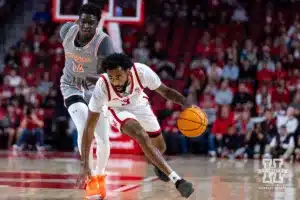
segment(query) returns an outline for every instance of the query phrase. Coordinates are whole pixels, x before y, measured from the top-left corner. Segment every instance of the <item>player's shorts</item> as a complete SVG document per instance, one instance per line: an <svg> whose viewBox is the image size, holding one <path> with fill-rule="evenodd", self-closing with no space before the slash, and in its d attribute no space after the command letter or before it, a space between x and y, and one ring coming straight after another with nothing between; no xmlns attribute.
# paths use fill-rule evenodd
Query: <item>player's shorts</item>
<svg viewBox="0 0 300 200"><path fill-rule="evenodd" d="M157 119L149 103L146 104L148 105L136 106L132 108L125 109L121 108L120 109L116 108L108 108L109 110L108 115L110 124L115 128L116 128L121 132L120 128L127 120L132 119L133 119L139 122L140 124L148 134L151 137L156 137L161 134L161 129Z"/></svg>
<svg viewBox="0 0 300 200"><path fill-rule="evenodd" d="M89 88L89 90L80 89L72 85L62 84L61 84L60 88L62 95L64 99L65 100L71 97L72 96L79 96L83 98L88 105L88 103L93 93L94 86ZM65 105L66 107L66 102Z"/></svg>

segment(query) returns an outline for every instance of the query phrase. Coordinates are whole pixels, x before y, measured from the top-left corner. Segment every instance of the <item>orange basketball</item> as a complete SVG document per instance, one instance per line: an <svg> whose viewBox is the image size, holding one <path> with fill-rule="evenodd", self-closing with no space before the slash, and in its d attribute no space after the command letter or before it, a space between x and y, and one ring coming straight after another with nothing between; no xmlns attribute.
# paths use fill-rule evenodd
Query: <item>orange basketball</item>
<svg viewBox="0 0 300 200"><path fill-rule="evenodd" d="M182 112L181 113L177 121L177 125L179 129L182 134L188 137L196 137L201 135L205 131L208 124L208 120L206 115L201 109L192 107L186 109Z"/></svg>

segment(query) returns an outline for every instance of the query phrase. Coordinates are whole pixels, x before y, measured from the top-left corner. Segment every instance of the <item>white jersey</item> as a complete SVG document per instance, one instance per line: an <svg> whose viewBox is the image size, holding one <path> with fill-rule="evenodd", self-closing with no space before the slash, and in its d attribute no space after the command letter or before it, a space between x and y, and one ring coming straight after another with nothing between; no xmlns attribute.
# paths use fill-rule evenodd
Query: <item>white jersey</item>
<svg viewBox="0 0 300 200"><path fill-rule="evenodd" d="M131 83L127 88L125 93L121 94L114 89L109 80L107 73L102 74L97 83L92 97L89 104L89 109L93 112L100 112L103 105L106 105L111 108L118 108L122 109L123 108L127 110L131 108L135 108L139 106L147 96L144 92L144 88L148 88L151 90L155 90L161 85L161 81L157 74L148 66L140 63L135 63L131 70L131 76L130 74Z"/></svg>

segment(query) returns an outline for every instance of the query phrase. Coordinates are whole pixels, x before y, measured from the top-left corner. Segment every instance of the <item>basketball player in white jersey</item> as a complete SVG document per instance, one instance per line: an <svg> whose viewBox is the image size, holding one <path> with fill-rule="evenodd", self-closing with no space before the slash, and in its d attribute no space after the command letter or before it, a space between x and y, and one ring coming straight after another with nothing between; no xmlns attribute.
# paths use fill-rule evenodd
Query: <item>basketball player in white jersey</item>
<svg viewBox="0 0 300 200"><path fill-rule="evenodd" d="M74 23L67 23L62 26L60 31L60 35L63 40L63 45L65 53L65 65L63 69L63 74L61 78L61 91L64 98L64 101L70 115L76 126L78 134L78 144L79 152L82 156L81 148L82 138L84 128L88 115L88 107L87 105L92 94L93 89L96 82L88 78L95 76L98 78L101 71L101 63L104 57L114 52L113 44L107 34L97 28L100 20L101 12L100 8L92 4L85 4L80 8L79 15L79 19ZM95 137L97 145L97 159L96 168L93 174L92 174L95 181L87 184L86 188L87 198L90 196L97 196L101 197L105 196L105 169L109 156L110 151L108 133L108 122L103 113L97 125Z"/></svg>
<svg viewBox="0 0 300 200"><path fill-rule="evenodd" d="M163 84L157 74L146 65L138 63L132 63L129 57L124 54L114 53L105 58L102 64L102 68L107 72L99 78L92 97L89 103L89 112L87 122L84 131L81 148L83 163L81 171L82 179L87 175L89 178L90 169L88 157L97 122L101 114L102 106L107 105L109 110L108 117L111 124L117 128L123 133L128 135L136 139L149 161L154 165L166 176L174 183L177 189L183 197L189 197L194 191L192 184L181 178L167 163L159 150L154 143L159 141L151 140L151 135L160 136L161 131L160 126L150 106L147 95L143 92L144 88L148 88L154 90L167 99L171 100L187 108L186 98L175 90L170 88Z"/></svg>

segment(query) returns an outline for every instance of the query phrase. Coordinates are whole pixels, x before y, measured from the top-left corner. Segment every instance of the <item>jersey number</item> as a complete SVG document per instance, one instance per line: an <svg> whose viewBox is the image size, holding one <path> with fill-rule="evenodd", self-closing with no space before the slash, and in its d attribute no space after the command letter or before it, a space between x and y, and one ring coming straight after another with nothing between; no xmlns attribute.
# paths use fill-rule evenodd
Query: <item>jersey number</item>
<svg viewBox="0 0 300 200"><path fill-rule="evenodd" d="M123 100L122 99L122 104L120 105L125 106L129 104L130 104L130 99L128 98Z"/></svg>
<svg viewBox="0 0 300 200"><path fill-rule="evenodd" d="M84 72L83 65L81 64L76 64L74 61L73 63L73 71L76 72L82 72L80 73Z"/></svg>

